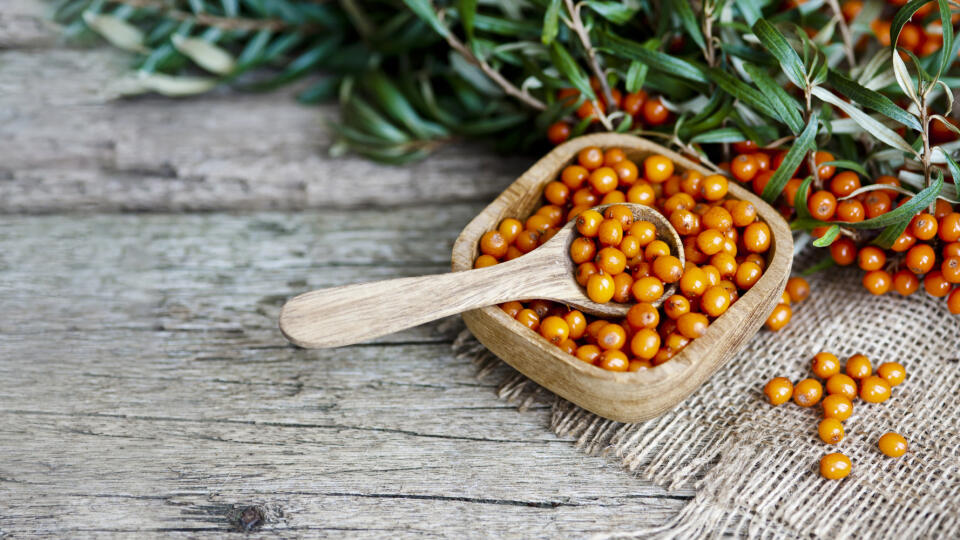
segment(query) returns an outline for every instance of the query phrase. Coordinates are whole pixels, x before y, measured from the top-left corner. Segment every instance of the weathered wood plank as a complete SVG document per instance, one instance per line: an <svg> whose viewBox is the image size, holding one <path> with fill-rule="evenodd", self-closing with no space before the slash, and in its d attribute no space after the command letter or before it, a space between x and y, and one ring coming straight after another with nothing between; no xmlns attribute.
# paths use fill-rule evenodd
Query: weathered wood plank
<svg viewBox="0 0 960 540"><path fill-rule="evenodd" d="M477 381L474 367L449 355L450 321L385 338L378 344L310 352L286 345L275 326L281 299L306 289L353 281L446 270L451 242L479 205L414 206L390 213L373 210L243 214L28 216L0 218L0 376L6 383L0 387L0 490L0 532L51 537L188 536L232 530L239 510L251 504L263 507L269 517L263 528L282 535L385 537L575 536L660 522L675 514L691 492L670 493L623 473L602 457L588 457L547 431L549 405L541 403L523 415L496 397L493 383Z"/></svg>

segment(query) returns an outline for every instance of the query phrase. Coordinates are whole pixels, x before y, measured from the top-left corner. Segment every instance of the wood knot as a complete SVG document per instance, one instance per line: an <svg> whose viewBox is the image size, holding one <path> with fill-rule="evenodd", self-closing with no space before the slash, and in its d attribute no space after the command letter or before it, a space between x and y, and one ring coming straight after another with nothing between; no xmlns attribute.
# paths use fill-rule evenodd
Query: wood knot
<svg viewBox="0 0 960 540"><path fill-rule="evenodd" d="M254 506L250 506L243 509L239 514L237 520L237 524L240 529L245 532L249 532L257 528L263 524L264 516L260 508Z"/></svg>

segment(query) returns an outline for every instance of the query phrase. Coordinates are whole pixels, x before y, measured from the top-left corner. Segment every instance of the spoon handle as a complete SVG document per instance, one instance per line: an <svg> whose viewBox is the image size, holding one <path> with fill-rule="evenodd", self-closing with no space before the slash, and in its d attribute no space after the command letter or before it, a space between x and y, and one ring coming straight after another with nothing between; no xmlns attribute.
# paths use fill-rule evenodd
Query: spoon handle
<svg viewBox="0 0 960 540"><path fill-rule="evenodd" d="M280 316L280 329L291 342L306 348L329 348L357 343L462 312L516 299L522 299L526 292L522 284L512 280L520 269L516 259L494 266L461 272L395 279L316 290L299 295L285 303Z"/></svg>

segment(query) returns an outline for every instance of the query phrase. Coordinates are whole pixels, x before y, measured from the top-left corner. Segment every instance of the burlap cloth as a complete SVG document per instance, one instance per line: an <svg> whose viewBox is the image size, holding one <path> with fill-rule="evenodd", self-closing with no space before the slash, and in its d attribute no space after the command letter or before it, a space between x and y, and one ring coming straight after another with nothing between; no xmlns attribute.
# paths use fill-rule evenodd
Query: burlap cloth
<svg viewBox="0 0 960 540"><path fill-rule="evenodd" d="M894 294L874 298L859 285L860 272L853 269L831 269L810 277L812 297L795 307L793 320L777 334L762 329L739 354L682 404L657 419L633 425L605 420L547 392L504 364L464 331L454 344L455 353L478 364L481 378L500 377L500 396L524 406L545 400L553 403L551 429L559 435L577 437L576 446L589 454L606 454L630 473L668 488L695 487L698 493L673 520L654 530L614 531L602 538L737 536L901 539L919 537L960 537L960 378L957 373L960 351L960 318L950 315L943 299L933 299L921 291L906 299ZM907 381L893 389L892 398L878 405L856 400L854 414L845 422L846 438L837 446L826 445L816 436L821 407L804 409L790 403L774 408L765 402L761 388L770 377L786 376L795 382L809 376L810 358L819 351L831 351L843 359L855 353L865 353L875 365L888 360L900 361L907 369ZM820 456L840 450L851 458L854 472L842 481L826 481L817 473ZM908 439L909 453L898 459L885 458L875 446L880 435L893 429ZM803 268L810 255L799 257L794 268Z"/></svg>

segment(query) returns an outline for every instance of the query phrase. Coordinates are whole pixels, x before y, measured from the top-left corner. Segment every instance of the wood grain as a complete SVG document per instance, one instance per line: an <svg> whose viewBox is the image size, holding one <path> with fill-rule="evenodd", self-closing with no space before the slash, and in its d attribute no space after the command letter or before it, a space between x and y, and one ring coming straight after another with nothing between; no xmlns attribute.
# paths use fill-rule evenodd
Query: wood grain
<svg viewBox="0 0 960 540"><path fill-rule="evenodd" d="M633 422L654 418L680 403L746 344L778 302L788 278L793 255L792 235L787 224L775 210L750 192L731 182L729 192L732 197L751 201L757 208L759 217L770 226L772 238L767 267L761 279L710 326L703 336L695 340L670 361L651 369L633 373L610 372L583 362L552 345L495 306L464 313L464 320L477 338L500 358L542 386L598 415L618 421ZM653 153L665 155L674 161L678 171L693 169L709 175L706 170L677 154L641 138L616 134L596 134L578 138L559 146L536 163L470 222L458 238L453 251L453 267L455 271L469 269L477 255L478 241L483 233L494 228L506 217L526 218L538 204L544 185L555 179L557 171L573 160L580 149L590 146L622 148L629 158L638 162Z"/></svg>

